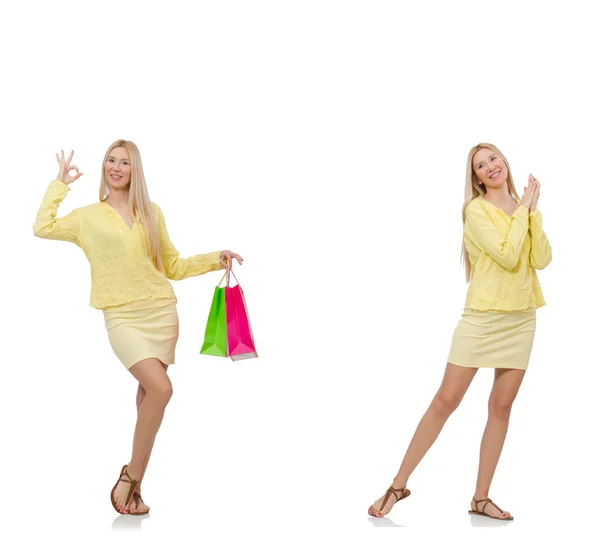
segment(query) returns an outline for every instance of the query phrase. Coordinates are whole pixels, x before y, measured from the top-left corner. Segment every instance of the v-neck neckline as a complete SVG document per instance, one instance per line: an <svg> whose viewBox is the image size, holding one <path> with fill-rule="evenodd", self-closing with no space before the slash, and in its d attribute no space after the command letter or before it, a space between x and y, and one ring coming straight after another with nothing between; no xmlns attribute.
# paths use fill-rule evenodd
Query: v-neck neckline
<svg viewBox="0 0 600 560"><path fill-rule="evenodd" d="M519 207L517 204L517 207L513 210L513 214L507 214L503 209L498 206L487 200L481 196L481 200L485 202L501 212L510 219ZM517 202L516 199L515 202Z"/></svg>
<svg viewBox="0 0 600 560"><path fill-rule="evenodd" d="M128 226L123 217L119 212L108 203L105 201L101 201L101 203L108 207L113 213L117 215L123 225L132 233L137 223L137 221L134 217L134 221L131 228Z"/></svg>

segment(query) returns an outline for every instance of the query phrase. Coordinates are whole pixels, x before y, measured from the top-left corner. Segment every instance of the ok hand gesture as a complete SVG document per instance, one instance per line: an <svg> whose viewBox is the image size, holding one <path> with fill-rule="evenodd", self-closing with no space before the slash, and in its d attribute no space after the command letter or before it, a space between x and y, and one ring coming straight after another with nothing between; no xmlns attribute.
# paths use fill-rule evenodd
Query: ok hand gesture
<svg viewBox="0 0 600 560"><path fill-rule="evenodd" d="M59 172L57 176L57 180L64 183L68 185L78 179L83 174L79 170L75 165L71 165L71 161L74 153L73 149L70 155L66 161L64 155L64 150L61 150L61 154L60 159L57 153L56 157L60 167ZM69 172L73 170L77 171L77 175L71 176Z"/></svg>

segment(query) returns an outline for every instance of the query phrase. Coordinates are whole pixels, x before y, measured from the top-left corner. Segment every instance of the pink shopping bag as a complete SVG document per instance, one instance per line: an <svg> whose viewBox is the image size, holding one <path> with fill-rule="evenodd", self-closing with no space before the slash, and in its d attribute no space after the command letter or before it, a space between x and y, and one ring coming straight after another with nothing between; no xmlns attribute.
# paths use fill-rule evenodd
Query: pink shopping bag
<svg viewBox="0 0 600 560"><path fill-rule="evenodd" d="M227 270L227 285L225 289L225 294L228 352L230 357L233 361L258 357L256 350L247 310L244 294L237 279L229 267ZM235 287L230 287L230 270L234 277L237 283Z"/></svg>

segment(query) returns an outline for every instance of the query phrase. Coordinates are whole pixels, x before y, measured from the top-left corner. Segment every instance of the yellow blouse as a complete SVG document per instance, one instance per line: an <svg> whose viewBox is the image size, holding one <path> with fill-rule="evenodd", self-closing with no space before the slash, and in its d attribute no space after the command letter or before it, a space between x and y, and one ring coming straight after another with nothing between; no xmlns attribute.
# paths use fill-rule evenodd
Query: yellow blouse
<svg viewBox="0 0 600 560"><path fill-rule="evenodd" d="M468 204L465 212L464 239L473 272L465 303L465 309L484 311L509 312L541 307L546 303L544 299L536 271L544 268L552 261L552 250L542 226L543 219L541 212L537 209L531 212L524 206L519 206L511 216L481 197L477 197Z"/></svg>
<svg viewBox="0 0 600 560"><path fill-rule="evenodd" d="M34 234L39 237L73 242L82 248L91 266L91 289L90 306L100 309L105 309L124 305L142 307L147 299L149 307L157 304L154 300L177 302L174 291L168 279L178 280L223 268L220 263L220 251L181 258L168 236L163 213L157 204L152 203L158 228L164 268L164 272L156 270L145 248L142 225L136 220L130 230L121 215L106 202L99 202L75 209L63 218L56 218L57 208L71 188L67 185L57 180L51 182L47 189L33 225Z"/></svg>

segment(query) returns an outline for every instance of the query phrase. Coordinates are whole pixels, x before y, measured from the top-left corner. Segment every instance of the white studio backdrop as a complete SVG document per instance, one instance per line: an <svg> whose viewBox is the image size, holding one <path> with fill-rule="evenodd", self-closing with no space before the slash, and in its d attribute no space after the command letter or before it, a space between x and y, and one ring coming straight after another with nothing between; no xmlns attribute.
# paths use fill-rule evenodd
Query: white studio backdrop
<svg viewBox="0 0 600 560"><path fill-rule="evenodd" d="M5 309L2 427L3 528L15 539L2 541L15 559L57 550L66 558L106 558L109 550L141 551L153 558L185 549L209 558L266 557L362 558L369 553L457 554L482 543L469 528L488 525L465 515L473 492L492 371L482 370L409 484L414 495L384 520L368 520L365 510L389 485L418 422L439 385L467 289L459 263L466 154L476 142L494 142L507 156L520 194L530 172L542 181L540 207L555 259L539 276L548 305L540 310L531 364L515 406L491 496L515 515L515 523L485 538L485 546L498 553L511 547L525 555L544 546L531 535L546 535L556 525L554 549L568 543L585 549L594 502L584 499L597 472L598 312L597 208L598 84L595 74L598 41L590 2L483 4L479 2L323 2L182 2L22 3L8 6L0 37L3 70L1 155L5 180L3 286ZM163 208L169 234L183 257L229 247L246 259L236 271L246 297L260 359L239 363L198 355L217 273L174 282L181 325L176 364L168 369L174 388L144 484L144 497L153 509L147 520L116 515L108 499L120 468L129 458L134 425L136 383L112 353L100 311L89 308L89 264L76 245L34 238L31 227L46 187L57 174L56 151L75 149L74 163L84 172L59 208L59 216L97 200L103 153L116 138L132 139L140 149L151 198ZM428 530L409 537L374 529L397 526ZM30 532L45 538L20 539Z"/></svg>

